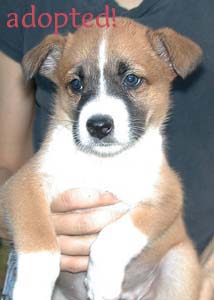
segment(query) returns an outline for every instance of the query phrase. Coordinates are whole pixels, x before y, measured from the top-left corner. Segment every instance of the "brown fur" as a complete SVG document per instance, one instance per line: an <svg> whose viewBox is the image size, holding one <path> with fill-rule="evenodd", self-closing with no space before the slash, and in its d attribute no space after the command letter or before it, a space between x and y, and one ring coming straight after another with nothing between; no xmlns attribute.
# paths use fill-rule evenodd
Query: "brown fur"
<svg viewBox="0 0 214 300"><path fill-rule="evenodd" d="M48 250L58 250L58 247L55 234L50 216L50 209L44 194L41 178L34 169L34 163L35 157L5 184L1 192L4 198L7 199L6 208L6 213L9 217L10 227L13 233L14 241L18 251L25 252Z"/></svg>
<svg viewBox="0 0 214 300"><path fill-rule="evenodd" d="M156 195L157 199L149 199L142 204L139 204L138 208L133 211L132 216L134 224L147 235L150 236L151 241L155 240L163 234L173 223L178 217L182 215L182 200L183 198L181 185L179 180L175 173L165 164L162 168L161 181L156 188ZM153 222L150 221L153 220Z"/></svg>
<svg viewBox="0 0 214 300"><path fill-rule="evenodd" d="M201 282L200 268L196 252L191 241L187 235L182 216L183 195L182 188L179 177L171 170L166 162L162 168L161 179L157 187L157 199L150 199L133 210L132 214L133 224L145 234L149 236L150 240L149 244L143 252L127 269L127 278L133 278L132 274L139 264L146 266L139 277L144 284L141 289L152 291L151 299L165 300L166 299L182 300L189 299L190 294L192 299L198 299ZM171 273L170 270L163 281L161 276L164 272L165 267L172 256L176 257L171 266ZM148 288L151 282L147 280L149 272L152 272L153 268L156 268L156 272L153 278L152 287ZM125 278L123 286L125 291L129 289L130 280ZM175 284L180 284L179 291ZM176 282L174 279L176 276Z"/></svg>
<svg viewBox="0 0 214 300"><path fill-rule="evenodd" d="M123 58L131 64L136 74L145 78L145 84L136 91L133 92L133 96L140 105L142 101L144 106L150 113L149 122L157 126L163 123L169 108L169 102L170 82L178 75L184 78L195 69L201 59L202 52L199 46L190 40L178 34L171 29L167 28L153 31L147 27L136 23L131 20L123 18L117 18L116 28L100 29L95 26L90 29L90 34L88 34L89 29L81 28L75 35L69 34L67 38L57 37L54 34L48 37L36 48L32 50L25 56L24 63L24 67L27 77L32 77L35 72L39 71L41 65L44 61L51 49L57 48L62 52L60 60L60 65L47 74L47 70L40 70L42 74L58 83L60 88L59 92L61 101L58 102L58 106L63 105L63 111L70 109L70 97L72 97L72 101L76 102L79 100L77 95L71 94L66 88L66 84L74 78L75 67L82 62L93 61L95 65L99 65L97 59L100 40L102 36L103 31L109 36L110 46L109 52L111 56ZM84 40L84 47L81 46ZM57 62L60 58L56 58ZM121 29L123 34L121 36Z"/></svg>
<svg viewBox="0 0 214 300"><path fill-rule="evenodd" d="M47 57L52 51L56 50L60 53L64 47L66 40L65 38L59 35L53 35L55 34L47 36L37 47L36 47L30 50L24 58L23 63L25 78L28 80L32 78L36 72L38 72L43 63ZM45 72L44 73L44 75L48 75ZM51 77L50 78L54 80L54 79L55 78Z"/></svg>
<svg viewBox="0 0 214 300"><path fill-rule="evenodd" d="M155 51L168 65L176 74L184 78L193 71L200 62L202 55L202 51L198 45L197 45L189 39L182 36L169 28L162 28L153 32L149 32L148 36L152 46Z"/></svg>

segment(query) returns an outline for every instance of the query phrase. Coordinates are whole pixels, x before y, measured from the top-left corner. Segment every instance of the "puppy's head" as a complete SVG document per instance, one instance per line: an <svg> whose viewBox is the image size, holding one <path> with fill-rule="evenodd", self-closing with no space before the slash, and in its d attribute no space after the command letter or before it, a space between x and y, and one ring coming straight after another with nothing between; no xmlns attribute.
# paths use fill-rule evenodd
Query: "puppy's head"
<svg viewBox="0 0 214 300"><path fill-rule="evenodd" d="M56 122L63 124L72 131L75 143L84 151L90 152L103 156L113 155L122 151L136 143L146 132L151 127L159 128L166 117L169 106L170 83L177 76L184 78L195 69L201 59L202 51L195 43L168 28L153 30L128 19L118 18L116 28L100 29L95 26L89 29L82 28L74 34L69 34L65 37L53 35L49 36L36 47L26 54L23 63L25 74L28 79L32 78L37 71L56 83L58 89L54 115Z"/></svg>

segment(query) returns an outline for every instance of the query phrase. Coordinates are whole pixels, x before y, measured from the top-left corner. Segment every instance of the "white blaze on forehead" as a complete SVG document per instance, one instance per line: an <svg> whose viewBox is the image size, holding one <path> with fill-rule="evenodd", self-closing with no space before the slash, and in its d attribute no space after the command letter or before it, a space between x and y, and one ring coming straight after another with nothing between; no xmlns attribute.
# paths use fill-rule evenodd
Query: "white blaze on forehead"
<svg viewBox="0 0 214 300"><path fill-rule="evenodd" d="M97 95L82 107L79 117L79 121L78 132L81 143L85 145L89 145L92 138L89 133L87 129L87 121L92 117L96 115L107 115L113 119L114 126L113 137L117 142L119 149L122 144L128 144L130 140L130 134L129 113L127 107L124 102L124 100L118 97L109 95L106 86L104 70L107 63L107 56L108 46L107 35L105 32L100 41L98 55L98 64L100 76L99 80L99 84L97 88ZM111 151L110 147L105 147L105 151Z"/></svg>
<svg viewBox="0 0 214 300"><path fill-rule="evenodd" d="M107 62L107 39L106 34L100 40L98 61L100 76L97 96L89 102L84 105L80 113L79 120L79 136L82 143L85 144L91 143L90 142L91 137L87 129L86 125L88 120L95 115L107 115L113 119L114 125L114 137L118 142L123 144L128 143L130 138L129 129L129 115L125 104L122 99L108 95L107 96L107 92L105 82L104 69Z"/></svg>
<svg viewBox="0 0 214 300"><path fill-rule="evenodd" d="M104 69L106 61L106 57L107 43L106 37L103 37L100 44L99 51L99 63L100 79L100 92L101 94L105 92L105 84L104 73Z"/></svg>

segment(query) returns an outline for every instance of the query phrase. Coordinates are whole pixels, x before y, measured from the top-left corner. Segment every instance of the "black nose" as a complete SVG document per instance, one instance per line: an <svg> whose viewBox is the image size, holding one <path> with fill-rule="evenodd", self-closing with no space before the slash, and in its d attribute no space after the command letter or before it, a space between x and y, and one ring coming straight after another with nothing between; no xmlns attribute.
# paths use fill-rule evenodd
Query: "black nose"
<svg viewBox="0 0 214 300"><path fill-rule="evenodd" d="M113 128L113 120L110 116L102 115L95 115L88 120L86 125L87 127L87 129L91 136L101 139L105 137L110 134Z"/></svg>

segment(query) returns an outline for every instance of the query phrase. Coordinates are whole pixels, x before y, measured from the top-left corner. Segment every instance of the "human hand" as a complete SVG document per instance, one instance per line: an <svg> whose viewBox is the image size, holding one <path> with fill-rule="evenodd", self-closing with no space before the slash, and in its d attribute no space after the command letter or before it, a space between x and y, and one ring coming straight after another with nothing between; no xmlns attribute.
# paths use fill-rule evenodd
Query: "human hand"
<svg viewBox="0 0 214 300"><path fill-rule="evenodd" d="M203 253L200 260L202 267L202 286L199 300L213 300L214 298L214 240L211 240L211 241Z"/></svg>
<svg viewBox="0 0 214 300"><path fill-rule="evenodd" d="M118 201L114 196L109 193L104 193L102 194L94 190L84 190L74 189L64 193L52 203L51 207L54 225L61 251L61 271L66 271L75 273L78 272L86 271L88 264L90 247L99 232L108 224L114 221L127 212L127 206Z"/></svg>

